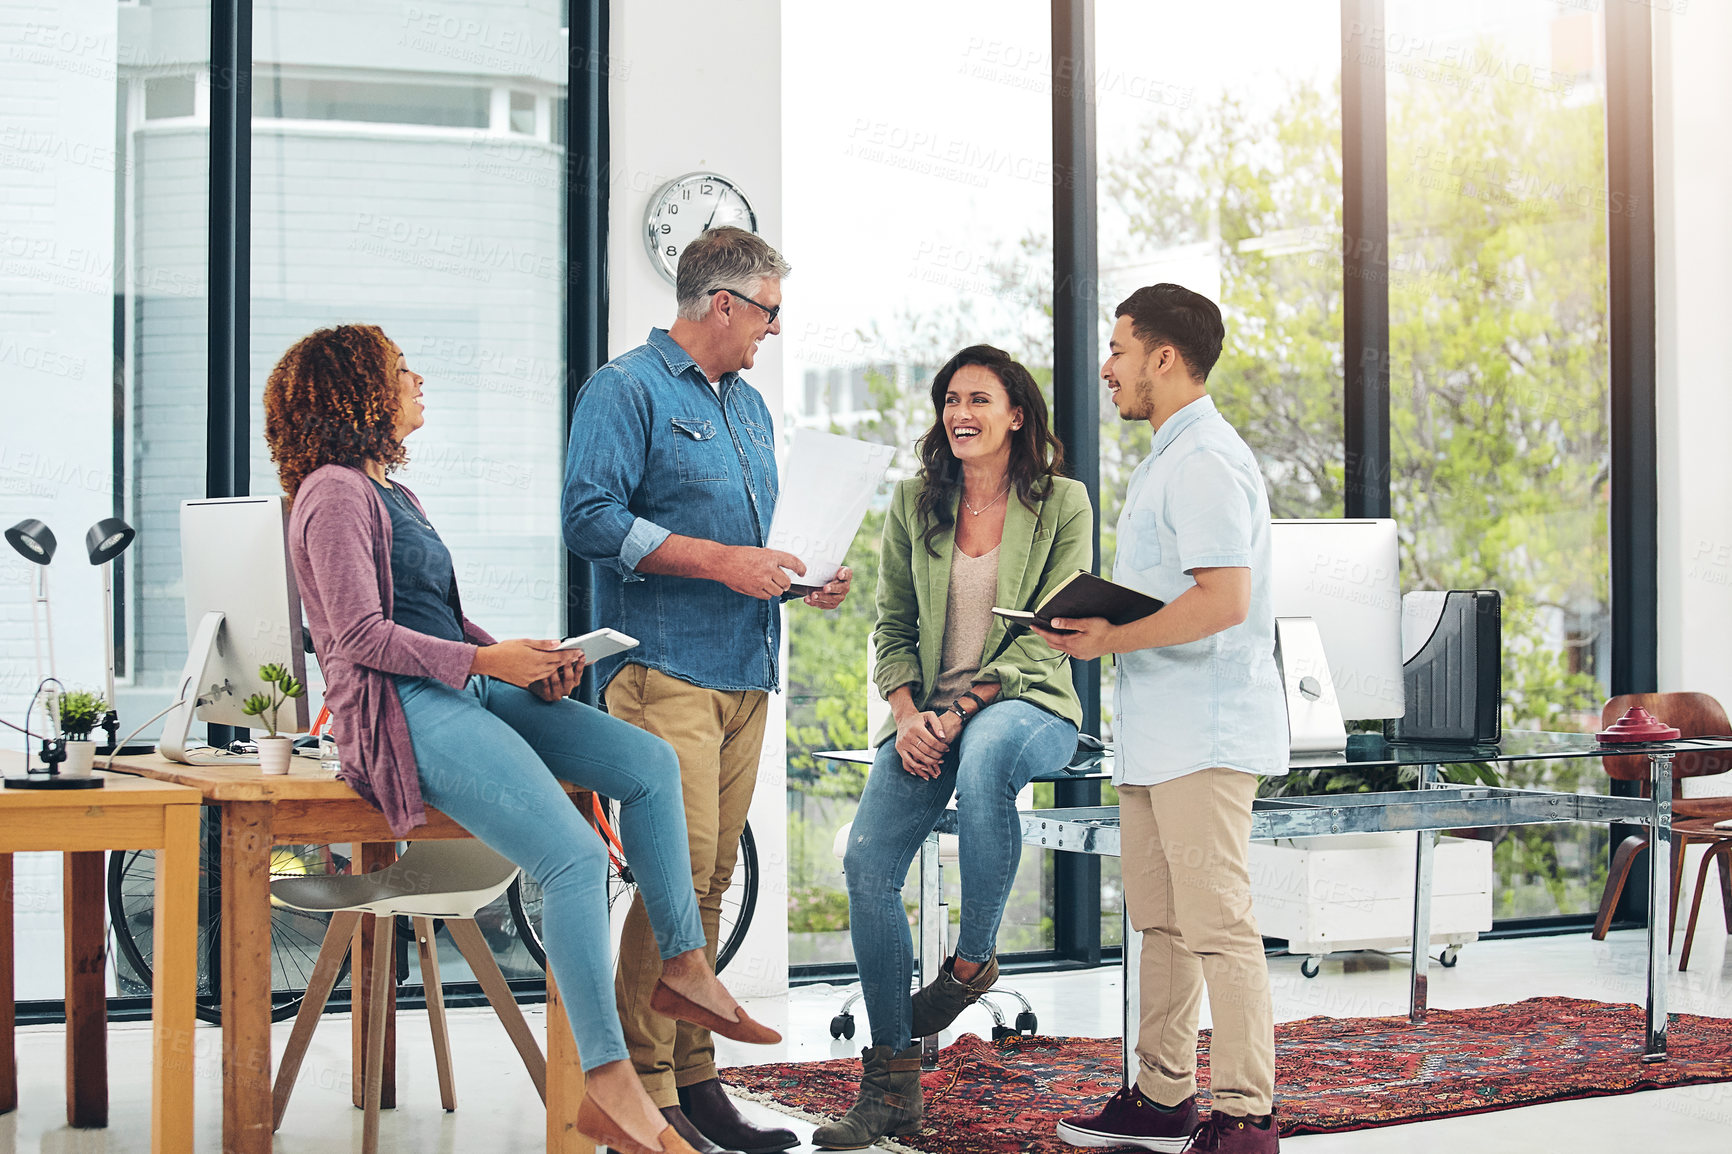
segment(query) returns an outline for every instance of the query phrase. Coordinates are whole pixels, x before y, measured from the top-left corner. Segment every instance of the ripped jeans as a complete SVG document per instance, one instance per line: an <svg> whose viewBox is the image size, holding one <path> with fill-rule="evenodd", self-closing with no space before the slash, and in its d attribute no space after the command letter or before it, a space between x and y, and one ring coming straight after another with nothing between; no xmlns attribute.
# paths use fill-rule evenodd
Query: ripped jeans
<svg viewBox="0 0 1732 1154"><path fill-rule="evenodd" d="M962 914L954 954L971 962L984 963L992 957L999 926L1021 856L1021 829L1015 803L1018 792L1034 777L1065 765L1076 749L1078 729L1068 721L1020 700L994 701L971 720L944 759L941 775L928 781L905 771L892 739L879 747L854 821L844 861L848 887L851 937L869 1020L872 1044L904 1049L910 1045L913 944L901 891L913 860L954 793L957 798Z"/></svg>

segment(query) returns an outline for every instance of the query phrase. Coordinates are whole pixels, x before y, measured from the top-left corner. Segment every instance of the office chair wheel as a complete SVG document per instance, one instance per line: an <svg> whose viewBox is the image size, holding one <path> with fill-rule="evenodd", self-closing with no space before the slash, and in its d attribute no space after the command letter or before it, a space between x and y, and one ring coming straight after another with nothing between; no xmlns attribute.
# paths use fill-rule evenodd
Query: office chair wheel
<svg viewBox="0 0 1732 1154"><path fill-rule="evenodd" d="M855 1036L856 1028L855 1020L852 1014L846 1011L831 1018L829 1026L830 1036L834 1039L851 1039Z"/></svg>
<svg viewBox="0 0 1732 1154"><path fill-rule="evenodd" d="M992 1041L996 1042L1009 1038L1015 1038L1020 1036L1017 1030L1009 1026L994 1025L991 1030Z"/></svg>
<svg viewBox="0 0 1732 1154"><path fill-rule="evenodd" d="M1028 1011L1018 1012L1014 1024L1016 1033L1027 1035L1033 1035L1038 1032L1038 1020L1034 1013Z"/></svg>
<svg viewBox="0 0 1732 1154"><path fill-rule="evenodd" d="M1301 974L1307 978L1315 978L1320 973L1321 958L1314 956L1304 958L1301 964Z"/></svg>
<svg viewBox="0 0 1732 1154"><path fill-rule="evenodd" d="M111 851L108 862L107 899L116 948L123 962L116 963L116 977L121 995L151 994L155 896L154 850ZM201 845L195 1012L199 1019L215 1024L221 1023L220 954L221 945L220 820L213 809L204 811ZM283 1021L296 1015L329 921L329 915L294 910L272 903L272 1021ZM302 876L313 873L348 874L348 845L286 845L273 848L270 865L272 877ZM346 984L349 964L345 958L337 983Z"/></svg>
<svg viewBox="0 0 1732 1154"><path fill-rule="evenodd" d="M1443 951L1439 958L1439 964L1444 968L1452 968L1456 966L1459 959L1460 947L1450 946Z"/></svg>
<svg viewBox="0 0 1732 1154"><path fill-rule="evenodd" d="M759 863L753 834L749 823L742 828L732 881L722 900L719 940L715 971L721 973L740 949L753 918L759 890ZM506 893L517 935L536 964L546 972L546 954L540 930L542 898L540 884L526 874L521 874ZM608 907L611 912L619 901L630 902L637 889L628 866L615 866L610 859L607 882Z"/></svg>

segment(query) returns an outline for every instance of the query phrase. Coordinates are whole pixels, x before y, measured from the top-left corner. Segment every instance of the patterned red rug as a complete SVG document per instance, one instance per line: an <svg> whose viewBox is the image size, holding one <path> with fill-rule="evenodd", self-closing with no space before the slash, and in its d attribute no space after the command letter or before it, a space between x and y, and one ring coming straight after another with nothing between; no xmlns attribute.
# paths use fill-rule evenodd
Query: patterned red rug
<svg viewBox="0 0 1732 1154"><path fill-rule="evenodd" d="M1640 1007L1554 997L1468 1010L1434 1010L1422 1025L1400 1017L1335 1019L1320 1017L1277 1025L1277 1109L1282 1135L1352 1130L1490 1111L1546 1102L1732 1080L1732 1020L1674 1014L1668 1032L1669 1061L1649 1065L1639 1061L1644 1017ZM1051 1154L1073 1149L1054 1137L1056 1119L1116 1092L1119 1086L1119 1042L1115 1039L1016 1038L993 1044L970 1033L940 1052L938 1069L923 1075L927 1126L919 1135L900 1140L903 1147L932 1154L993 1154L1028 1151ZM732 1090L817 1121L839 1117L855 1099L859 1060L729 1068L722 1075ZM1207 1098L1209 1033L1200 1034L1199 1081Z"/></svg>

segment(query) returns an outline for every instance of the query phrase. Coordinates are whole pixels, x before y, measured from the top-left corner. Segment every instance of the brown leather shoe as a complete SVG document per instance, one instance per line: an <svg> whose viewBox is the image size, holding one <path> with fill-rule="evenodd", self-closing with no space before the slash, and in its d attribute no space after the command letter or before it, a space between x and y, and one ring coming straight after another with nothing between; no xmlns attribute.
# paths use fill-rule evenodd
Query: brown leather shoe
<svg viewBox="0 0 1732 1154"><path fill-rule="evenodd" d="M705 1028L724 1037L750 1044L773 1044L782 1041L780 1033L755 1021L742 1007L737 1008L738 1020L730 1020L692 1001L658 980L650 1000L650 1008L663 1016L683 1020Z"/></svg>
<svg viewBox="0 0 1732 1154"><path fill-rule="evenodd" d="M799 1139L793 1131L785 1128L766 1129L755 1126L740 1113L718 1079L713 1078L678 1089L682 1110L693 1126L707 1139L745 1154L774 1154L799 1144Z"/></svg>
<svg viewBox="0 0 1732 1154"><path fill-rule="evenodd" d="M713 1143L700 1132L687 1117L680 1106L662 1107L660 1112L671 1128L699 1154L745 1154L741 1151L731 1150Z"/></svg>
<svg viewBox="0 0 1732 1154"><path fill-rule="evenodd" d="M653 1147L635 1140L590 1096L586 1095L580 1105L576 1126L579 1132L619 1154L698 1154L671 1126L664 1127L658 1135L658 1145Z"/></svg>

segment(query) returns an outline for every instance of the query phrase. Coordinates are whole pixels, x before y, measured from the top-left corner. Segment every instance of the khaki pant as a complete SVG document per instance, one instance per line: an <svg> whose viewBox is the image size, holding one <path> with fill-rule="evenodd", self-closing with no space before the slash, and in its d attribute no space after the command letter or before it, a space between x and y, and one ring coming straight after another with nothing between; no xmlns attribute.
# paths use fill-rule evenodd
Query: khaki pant
<svg viewBox="0 0 1732 1154"><path fill-rule="evenodd" d="M1127 912L1133 929L1142 933L1138 1089L1159 1103L1171 1106L1194 1094L1200 1002L1206 985L1213 1027L1210 1055L1212 1100L1215 1110L1234 1115L1268 1115L1271 1111L1274 1074L1273 1018L1264 948L1252 914L1248 870L1248 847L1256 776L1235 770L1211 767L1155 786L1120 786L1122 865Z"/></svg>
<svg viewBox="0 0 1732 1154"><path fill-rule="evenodd" d="M605 694L609 713L670 742L680 762L693 880L712 966L717 953L721 901L734 872L739 841L754 791L767 717L767 694L762 691L727 692L702 688L640 665L626 665L609 684ZM616 979L616 998L628 1050L645 1089L658 1108L678 1105L677 1089L716 1077L713 1042L708 1030L658 1015L648 1005L662 968L661 956L640 895L634 899L625 922Z"/></svg>

